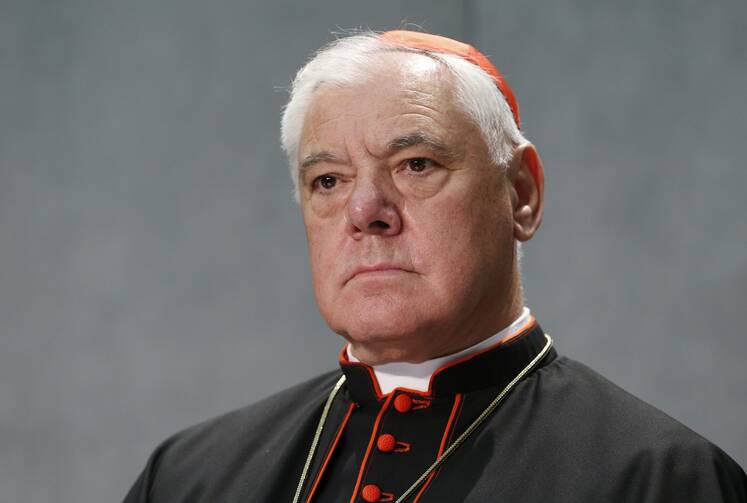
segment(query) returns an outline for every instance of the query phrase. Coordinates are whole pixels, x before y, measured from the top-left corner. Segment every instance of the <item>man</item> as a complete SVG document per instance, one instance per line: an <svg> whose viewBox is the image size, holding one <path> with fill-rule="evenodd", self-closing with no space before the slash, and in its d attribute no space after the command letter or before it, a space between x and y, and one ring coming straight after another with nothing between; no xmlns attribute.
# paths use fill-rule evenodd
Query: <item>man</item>
<svg viewBox="0 0 747 503"><path fill-rule="evenodd" d="M747 501L747 476L724 452L661 412L635 398L581 364L558 354L523 302L519 271L519 243L530 239L541 223L543 208L543 166L534 146L521 135L519 108L508 85L491 63L473 47L434 35L397 31L383 34L365 33L339 40L319 52L297 75L283 118L282 134L307 234L316 300L329 326L349 342L340 355L341 370L330 372L255 404L180 432L159 446L127 497L127 502L417 502L582 502Z"/></svg>

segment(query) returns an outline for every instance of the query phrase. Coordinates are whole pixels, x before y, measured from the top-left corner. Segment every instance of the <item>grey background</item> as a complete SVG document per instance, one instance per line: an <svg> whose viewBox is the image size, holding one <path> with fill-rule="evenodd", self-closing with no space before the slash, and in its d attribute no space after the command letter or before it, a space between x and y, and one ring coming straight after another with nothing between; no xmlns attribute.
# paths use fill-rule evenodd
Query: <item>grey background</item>
<svg viewBox="0 0 747 503"><path fill-rule="evenodd" d="M527 135L538 145L547 170L546 218L540 234L526 247L524 274L528 303L564 354L577 358L717 443L743 465L747 464L747 378L743 321L747 300L747 205L743 196L747 179L744 159L747 75L747 3L682 1L404 2L308 2L100 0L1 0L0 13L0 502L92 502L121 500L157 443L178 429L255 400L336 365L341 341L324 326L312 299L302 226L277 138L285 85L313 49L330 40L336 27L390 29L405 21L476 44L501 68L519 97Z"/></svg>

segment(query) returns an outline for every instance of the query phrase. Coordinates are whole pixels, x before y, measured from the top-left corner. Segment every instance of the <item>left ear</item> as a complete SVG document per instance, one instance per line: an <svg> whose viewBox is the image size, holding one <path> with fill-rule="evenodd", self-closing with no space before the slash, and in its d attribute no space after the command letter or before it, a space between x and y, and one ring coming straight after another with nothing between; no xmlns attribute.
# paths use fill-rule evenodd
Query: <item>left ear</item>
<svg viewBox="0 0 747 503"><path fill-rule="evenodd" d="M542 162L535 147L530 143L525 143L515 149L507 174L511 188L511 199L514 222L514 237L519 241L529 241L541 224L543 212L544 174Z"/></svg>

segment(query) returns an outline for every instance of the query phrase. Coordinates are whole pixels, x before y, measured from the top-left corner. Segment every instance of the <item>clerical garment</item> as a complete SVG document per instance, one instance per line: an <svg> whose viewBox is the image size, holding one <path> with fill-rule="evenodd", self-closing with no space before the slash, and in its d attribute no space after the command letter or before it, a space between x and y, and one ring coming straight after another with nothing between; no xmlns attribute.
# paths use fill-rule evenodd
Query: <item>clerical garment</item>
<svg viewBox="0 0 747 503"><path fill-rule="evenodd" d="M406 501L423 503L468 502L576 503L747 502L747 475L726 453L662 412L632 396L581 363L557 354L553 347L511 391L492 414ZM394 502L475 419L519 372L545 348L546 336L535 322L517 336L436 370L426 392L399 388L382 395L370 366L348 360L343 350L340 367L346 379L329 410L299 501L319 503ZM341 375L334 370L257 403L187 429L166 440L155 451L126 498L125 503L182 503L191 502L291 503L327 397Z"/></svg>

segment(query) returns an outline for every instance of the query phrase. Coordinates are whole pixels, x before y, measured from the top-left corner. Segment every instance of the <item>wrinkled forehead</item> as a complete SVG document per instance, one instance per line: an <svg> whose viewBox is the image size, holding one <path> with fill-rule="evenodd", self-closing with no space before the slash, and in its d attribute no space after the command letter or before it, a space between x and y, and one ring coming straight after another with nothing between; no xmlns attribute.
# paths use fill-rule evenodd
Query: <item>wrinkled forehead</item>
<svg viewBox="0 0 747 503"><path fill-rule="evenodd" d="M299 155L312 144L320 140L320 135L327 130L334 130L336 123L345 120L345 128L356 127L365 128L368 136L381 137L379 129L390 130L398 125L404 128L419 126L446 129L463 121L457 120L457 115L464 115L455 100L456 94L453 83L454 77L443 63L432 57L419 53L392 50L379 52L354 82L323 82L318 85L313 94L303 122Z"/></svg>

